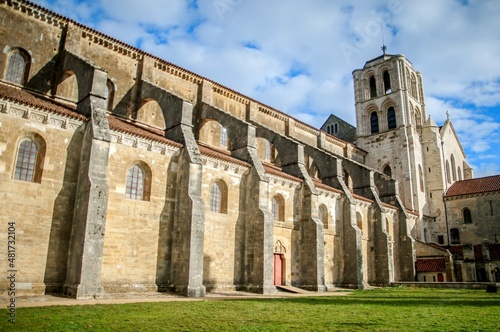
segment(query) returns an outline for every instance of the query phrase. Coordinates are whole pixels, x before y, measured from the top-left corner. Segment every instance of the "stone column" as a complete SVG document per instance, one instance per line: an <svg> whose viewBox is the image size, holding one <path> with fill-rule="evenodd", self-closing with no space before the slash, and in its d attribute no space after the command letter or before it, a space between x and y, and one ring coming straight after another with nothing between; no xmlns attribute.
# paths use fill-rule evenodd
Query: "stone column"
<svg viewBox="0 0 500 332"><path fill-rule="evenodd" d="M89 121L86 126L82 147L71 236L69 248L67 273L64 288L64 293L78 299L85 299L102 297L103 293L100 276L101 272L104 236L108 198L107 168L110 143L109 126L106 116L105 93L107 74L70 54L65 55L65 65L73 69L78 78L79 90L79 101L77 111L89 117Z"/></svg>
<svg viewBox="0 0 500 332"><path fill-rule="evenodd" d="M180 99L172 99L169 113L165 114L168 122L175 120L176 124L167 131L167 136L184 144L179 160L176 185L177 189L172 241L172 262L171 279L175 292L190 297L204 297L207 291L203 285L203 268L205 211L205 205L201 197L202 179L202 164L201 155L194 137L192 123L193 105ZM173 117L168 115L173 113Z"/></svg>
<svg viewBox="0 0 500 332"><path fill-rule="evenodd" d="M301 287L308 290L321 292L326 290L324 272L324 235L323 226L318 217L318 200L316 190L312 180L305 167L304 156L304 147L301 145L290 143L290 146L286 149L289 153L282 157L287 166L283 167L283 171L298 177L304 180L303 186L301 192L303 197L301 201L300 212L301 216L299 226L300 238L298 250L299 252L299 266Z"/></svg>

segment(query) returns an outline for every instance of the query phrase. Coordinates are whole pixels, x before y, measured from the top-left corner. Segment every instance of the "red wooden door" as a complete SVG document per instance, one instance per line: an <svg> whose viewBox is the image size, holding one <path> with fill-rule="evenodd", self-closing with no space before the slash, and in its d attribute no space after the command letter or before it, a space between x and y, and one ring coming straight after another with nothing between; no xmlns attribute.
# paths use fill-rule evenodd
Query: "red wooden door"
<svg viewBox="0 0 500 332"><path fill-rule="evenodd" d="M274 254L274 285L282 285L283 279L282 281L283 271L283 262L282 255L280 254Z"/></svg>
<svg viewBox="0 0 500 332"><path fill-rule="evenodd" d="M437 277L438 275L438 282L444 282L444 278L442 273L438 273Z"/></svg>

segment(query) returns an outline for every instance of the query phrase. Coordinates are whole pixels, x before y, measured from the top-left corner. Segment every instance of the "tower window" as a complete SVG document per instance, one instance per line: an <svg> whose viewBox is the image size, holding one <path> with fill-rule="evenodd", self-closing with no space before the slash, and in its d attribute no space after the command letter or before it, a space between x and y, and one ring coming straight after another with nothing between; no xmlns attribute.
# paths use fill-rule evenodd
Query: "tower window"
<svg viewBox="0 0 500 332"><path fill-rule="evenodd" d="M387 113L388 128L391 129L395 129L396 127L396 117L394 107L389 107Z"/></svg>
<svg viewBox="0 0 500 332"><path fill-rule="evenodd" d="M385 94L391 93L392 92L391 87L390 76L388 70L384 71L383 76L384 88Z"/></svg>
<svg viewBox="0 0 500 332"><path fill-rule="evenodd" d="M338 133L338 124L336 123L332 124L327 126L327 133L333 135Z"/></svg>
<svg viewBox="0 0 500 332"><path fill-rule="evenodd" d="M459 244L460 242L459 234L459 230L456 228L452 228L451 230L450 228L450 233L451 243L454 244Z"/></svg>
<svg viewBox="0 0 500 332"><path fill-rule="evenodd" d="M425 191L424 186L423 172L422 169L421 165L418 165L419 175L420 191L423 192ZM432 196L431 197L432 199Z"/></svg>
<svg viewBox="0 0 500 332"><path fill-rule="evenodd" d="M377 96L376 89L376 81L374 76L371 76L369 80L370 90L370 98L375 98Z"/></svg>
<svg viewBox="0 0 500 332"><path fill-rule="evenodd" d="M387 164L383 170L383 173L388 176L391 177L392 177L392 171L390 166L388 165Z"/></svg>
<svg viewBox="0 0 500 332"><path fill-rule="evenodd" d="M370 116L371 133L373 134L379 132L379 129L378 116L376 112L372 112Z"/></svg>
<svg viewBox="0 0 500 332"><path fill-rule="evenodd" d="M415 74L411 74L410 83L410 92L411 96L418 100L417 88L417 84L416 79L414 75Z"/></svg>
<svg viewBox="0 0 500 332"><path fill-rule="evenodd" d="M470 209L466 208L464 208L463 213L463 222L467 224L473 223L472 222L471 212Z"/></svg>

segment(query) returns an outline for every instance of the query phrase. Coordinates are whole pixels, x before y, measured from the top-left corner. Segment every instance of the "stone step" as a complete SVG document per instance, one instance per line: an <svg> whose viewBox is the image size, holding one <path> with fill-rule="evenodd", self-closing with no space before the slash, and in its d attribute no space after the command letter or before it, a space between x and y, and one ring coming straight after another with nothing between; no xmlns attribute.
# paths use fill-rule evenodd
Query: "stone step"
<svg viewBox="0 0 500 332"><path fill-rule="evenodd" d="M286 285L276 285L276 287L278 290L282 290L288 292L300 294L309 294L313 292L311 292L297 287Z"/></svg>

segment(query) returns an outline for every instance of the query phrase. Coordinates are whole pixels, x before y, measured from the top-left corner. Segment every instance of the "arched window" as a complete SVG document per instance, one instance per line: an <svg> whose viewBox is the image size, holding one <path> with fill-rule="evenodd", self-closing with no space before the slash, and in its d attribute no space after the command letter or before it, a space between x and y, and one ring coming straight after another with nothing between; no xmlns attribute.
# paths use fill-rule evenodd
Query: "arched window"
<svg viewBox="0 0 500 332"><path fill-rule="evenodd" d="M452 180L455 181L457 180L456 168L454 155L452 153L451 158L451 168L452 176Z"/></svg>
<svg viewBox="0 0 500 332"><path fill-rule="evenodd" d="M265 160L267 161L271 161L271 143L270 145L269 141L265 140Z"/></svg>
<svg viewBox="0 0 500 332"><path fill-rule="evenodd" d="M113 107L113 105L115 89L114 85L112 81L108 79L107 81L105 94L106 98L106 109L107 111L111 111Z"/></svg>
<svg viewBox="0 0 500 332"><path fill-rule="evenodd" d="M35 133L31 133L19 141L14 171L13 178L17 180L40 183L41 182L46 146L45 140L39 135Z"/></svg>
<svg viewBox="0 0 500 332"><path fill-rule="evenodd" d="M425 228L424 231L424 242L429 242L429 232L427 228Z"/></svg>
<svg viewBox="0 0 500 332"><path fill-rule="evenodd" d="M376 81L374 76L372 76L369 78L370 94L370 98L375 98L377 96L376 89Z"/></svg>
<svg viewBox="0 0 500 332"><path fill-rule="evenodd" d="M162 109L156 100L149 98L145 98L141 100L141 106L137 111L136 120L145 124L162 130L166 128L165 122L165 118L163 114L163 110ZM113 101L108 100L108 103ZM107 109L111 111L111 108Z"/></svg>
<svg viewBox="0 0 500 332"><path fill-rule="evenodd" d="M14 179L19 180L31 182L35 182L36 164L37 154L38 150L36 145L34 141L29 138L24 138L20 143L18 147L18 151L14 176Z"/></svg>
<svg viewBox="0 0 500 332"><path fill-rule="evenodd" d="M387 70L383 72L383 74L384 90L385 94L391 93L392 92L391 87L390 76L388 71Z"/></svg>
<svg viewBox="0 0 500 332"><path fill-rule="evenodd" d="M266 138L260 137L256 137L256 142L257 154L260 160L269 163L273 162L273 149L272 145Z"/></svg>
<svg viewBox="0 0 500 332"><path fill-rule="evenodd" d="M454 228L450 229L450 239L452 244L459 244L460 242L459 230L457 228Z"/></svg>
<svg viewBox="0 0 500 332"><path fill-rule="evenodd" d="M353 183L352 179L350 175L347 171L348 170L343 169L343 171L344 181L349 190L352 192L353 188Z"/></svg>
<svg viewBox="0 0 500 332"><path fill-rule="evenodd" d="M127 173L126 188L126 197L130 199L141 200L145 198L144 192L145 182L145 173L143 169L138 165L134 165L129 168Z"/></svg>
<svg viewBox="0 0 500 332"><path fill-rule="evenodd" d="M388 176L391 177L392 177L392 171L390 166L388 165L386 165L383 170L383 173Z"/></svg>
<svg viewBox="0 0 500 332"><path fill-rule="evenodd" d="M326 207L324 207L326 206L322 204L319 206L318 213L319 218L323 225L324 229L328 229L328 212Z"/></svg>
<svg viewBox="0 0 500 332"><path fill-rule="evenodd" d="M30 62L30 58L28 53L22 50L16 50L11 52L8 59L7 69L5 79L13 83L23 85L28 76Z"/></svg>
<svg viewBox="0 0 500 332"><path fill-rule="evenodd" d="M424 186L423 172L422 169L421 165L418 166L419 172L419 177L420 187L420 191L423 192L425 191Z"/></svg>
<svg viewBox="0 0 500 332"><path fill-rule="evenodd" d="M272 198L272 209L273 219L276 221L284 221L284 203L282 197L279 195L277 195Z"/></svg>
<svg viewBox="0 0 500 332"><path fill-rule="evenodd" d="M388 129L395 129L396 127L396 118L395 111L394 107L389 107L387 113Z"/></svg>
<svg viewBox="0 0 500 332"><path fill-rule="evenodd" d="M472 223L472 218L470 209L466 208L464 208L463 211L463 222L467 224Z"/></svg>
<svg viewBox="0 0 500 332"><path fill-rule="evenodd" d="M414 74L411 74L411 79L410 94L416 99L418 99L417 88L417 84L416 79Z"/></svg>
<svg viewBox="0 0 500 332"><path fill-rule="evenodd" d="M206 119L200 127L198 141L208 144L215 148L220 149L227 150L230 143L228 135L227 128L223 127L220 123L215 120L211 119Z"/></svg>
<svg viewBox="0 0 500 332"><path fill-rule="evenodd" d="M461 180L463 179L462 174L461 168L459 166L457 169L458 176L458 180L462 181Z"/></svg>
<svg viewBox="0 0 500 332"><path fill-rule="evenodd" d="M327 128L327 133L332 135L337 134L339 129L338 124L339 123L333 123L335 124L328 125Z"/></svg>
<svg viewBox="0 0 500 332"><path fill-rule="evenodd" d="M447 183L451 183L450 168L449 162L447 159L446 164L446 173Z"/></svg>
<svg viewBox="0 0 500 332"><path fill-rule="evenodd" d="M372 134L377 133L379 132L379 128L378 117L377 112L373 111L370 116L370 120L371 132Z"/></svg>
<svg viewBox="0 0 500 332"><path fill-rule="evenodd" d="M414 117L415 127L417 128L421 128L422 124L421 115L420 110L417 108L416 107L414 113Z"/></svg>
<svg viewBox="0 0 500 332"><path fill-rule="evenodd" d="M227 147L227 129L225 127L221 127L220 140L220 145L223 147Z"/></svg>
<svg viewBox="0 0 500 332"><path fill-rule="evenodd" d="M210 194L210 211L212 212L216 212L220 213L221 199L221 192L220 188L217 183L213 183L211 187Z"/></svg>
<svg viewBox="0 0 500 332"><path fill-rule="evenodd" d="M360 230L363 230L363 220L362 216L358 211L356 214L356 218L357 226Z"/></svg>
<svg viewBox="0 0 500 332"><path fill-rule="evenodd" d="M227 187L223 181L213 182L210 188L210 211L218 213L227 213Z"/></svg>

